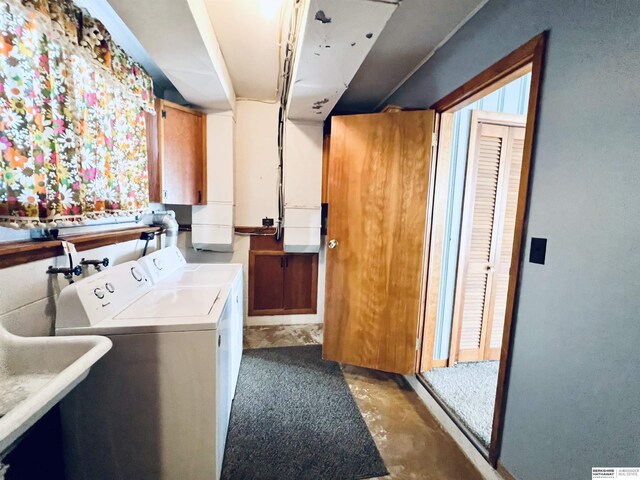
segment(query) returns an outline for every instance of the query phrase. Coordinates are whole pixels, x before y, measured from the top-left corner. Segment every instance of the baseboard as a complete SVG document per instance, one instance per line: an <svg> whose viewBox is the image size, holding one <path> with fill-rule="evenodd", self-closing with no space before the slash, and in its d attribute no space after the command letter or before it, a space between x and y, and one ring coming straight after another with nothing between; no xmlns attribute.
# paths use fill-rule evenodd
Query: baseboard
<svg viewBox="0 0 640 480"><path fill-rule="evenodd" d="M512 480L512 478L504 477L493 468L468 438L464 434L431 395L418 380L415 375L410 375L404 377L414 390L430 412L447 432L451 436L461 449L463 453L479 471L485 480Z"/></svg>
<svg viewBox="0 0 640 480"><path fill-rule="evenodd" d="M502 463L498 461L497 472L501 475L504 480L516 480L516 479L506 468Z"/></svg>
<svg viewBox="0 0 640 480"><path fill-rule="evenodd" d="M322 318L316 314L302 314L298 315L285 315L263 316L257 316L245 317L244 326L272 326L289 325L312 324L322 324L323 322Z"/></svg>

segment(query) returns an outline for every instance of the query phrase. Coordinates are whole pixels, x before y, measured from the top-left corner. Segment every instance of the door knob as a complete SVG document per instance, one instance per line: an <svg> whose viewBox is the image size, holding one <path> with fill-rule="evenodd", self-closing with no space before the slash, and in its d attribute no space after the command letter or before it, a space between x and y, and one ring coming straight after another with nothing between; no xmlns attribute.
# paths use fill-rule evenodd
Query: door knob
<svg viewBox="0 0 640 480"><path fill-rule="evenodd" d="M337 247L338 245L338 241L334 239L331 239L328 243L328 248L333 249Z"/></svg>

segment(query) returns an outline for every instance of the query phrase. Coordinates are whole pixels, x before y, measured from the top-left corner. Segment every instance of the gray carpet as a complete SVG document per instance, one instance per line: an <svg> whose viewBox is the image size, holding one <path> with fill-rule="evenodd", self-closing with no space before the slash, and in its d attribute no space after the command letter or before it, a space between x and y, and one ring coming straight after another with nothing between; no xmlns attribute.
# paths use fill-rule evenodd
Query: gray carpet
<svg viewBox="0 0 640 480"><path fill-rule="evenodd" d="M487 448L490 442L494 409L499 362L495 361L476 362L460 363L450 368L438 368L425 373L424 377L440 398Z"/></svg>
<svg viewBox="0 0 640 480"><path fill-rule="evenodd" d="M321 479L342 480L361 479L387 475L387 470L350 391L338 363L321 360L321 346L308 346L244 350L238 384L232 410L223 466L222 479L232 480L255 479L286 480Z"/></svg>

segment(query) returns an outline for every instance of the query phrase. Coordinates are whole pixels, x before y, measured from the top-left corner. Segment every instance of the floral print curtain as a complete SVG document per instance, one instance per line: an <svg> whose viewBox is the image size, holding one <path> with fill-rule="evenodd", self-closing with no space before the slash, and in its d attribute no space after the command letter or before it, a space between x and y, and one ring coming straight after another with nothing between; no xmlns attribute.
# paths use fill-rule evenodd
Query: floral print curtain
<svg viewBox="0 0 640 480"><path fill-rule="evenodd" d="M131 215L145 210L148 204L145 111L153 112L152 82L149 76L115 44L102 24L74 6L70 0L0 0L0 225L16 228L39 228L71 225L106 215Z"/></svg>

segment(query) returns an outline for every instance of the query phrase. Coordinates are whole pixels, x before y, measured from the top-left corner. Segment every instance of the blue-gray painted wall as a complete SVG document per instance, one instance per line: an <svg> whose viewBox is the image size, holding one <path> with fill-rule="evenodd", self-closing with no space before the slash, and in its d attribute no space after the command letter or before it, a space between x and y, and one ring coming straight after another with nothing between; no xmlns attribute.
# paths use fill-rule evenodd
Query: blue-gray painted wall
<svg viewBox="0 0 640 480"><path fill-rule="evenodd" d="M443 243L443 263L441 273L441 284L434 347L434 359L447 359L449 354L458 254L462 213L463 197L470 132L471 114L473 110L526 115L527 111L531 78L528 74L515 80L483 98L454 113L453 122L451 160L451 168L449 180L449 193L445 237L448 241Z"/></svg>
<svg viewBox="0 0 640 480"><path fill-rule="evenodd" d="M640 466L640 0L491 0L452 37L388 102L409 107L427 107L540 32L550 29L533 158L529 210L526 226L527 252L531 236L548 238L546 265L524 263L514 325L514 336L501 461L518 480L574 480L591 478L591 466Z"/></svg>

